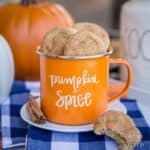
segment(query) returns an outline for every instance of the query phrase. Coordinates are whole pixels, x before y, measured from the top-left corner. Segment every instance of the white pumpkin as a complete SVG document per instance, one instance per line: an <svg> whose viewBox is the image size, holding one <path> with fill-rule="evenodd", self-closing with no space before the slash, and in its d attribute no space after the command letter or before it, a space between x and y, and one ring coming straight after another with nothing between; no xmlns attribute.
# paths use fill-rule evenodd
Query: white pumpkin
<svg viewBox="0 0 150 150"><path fill-rule="evenodd" d="M14 77L14 64L13 57L10 46L9 45L5 39L0 35L0 104L6 99L7 99L10 93L11 88L13 83Z"/></svg>

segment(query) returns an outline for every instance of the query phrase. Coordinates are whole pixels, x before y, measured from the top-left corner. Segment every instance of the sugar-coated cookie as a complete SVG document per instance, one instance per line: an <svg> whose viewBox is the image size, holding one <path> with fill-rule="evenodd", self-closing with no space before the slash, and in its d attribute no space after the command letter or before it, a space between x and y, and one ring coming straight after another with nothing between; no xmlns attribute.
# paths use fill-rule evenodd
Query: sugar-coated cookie
<svg viewBox="0 0 150 150"><path fill-rule="evenodd" d="M105 44L101 45L101 50L100 52L108 51L107 50L110 44L110 41L108 33L106 32L104 28L98 25L93 23L81 22L82 23L78 23L74 25L74 29L75 28L79 31L87 31L91 32L99 37L104 43Z"/></svg>
<svg viewBox="0 0 150 150"><path fill-rule="evenodd" d="M99 54L100 48L101 50L101 45L103 45L103 43L101 39L100 39L94 34L88 31L80 31L82 32L77 32L77 33L69 37L69 38L66 44L64 51L64 55L69 56L83 56L94 55Z"/></svg>
<svg viewBox="0 0 150 150"><path fill-rule="evenodd" d="M63 29L57 28L49 32L44 36L41 46L40 51L45 53L49 55L63 55L64 53L64 48L67 41L69 37L69 36L77 32L77 30L72 28L67 29Z"/></svg>
<svg viewBox="0 0 150 150"><path fill-rule="evenodd" d="M131 118L127 115L122 113L122 112L111 110L107 112L106 112L100 116L97 120L94 125L94 130L95 134L99 135L103 135L104 134L114 139L119 145L120 150L129 150L134 149L134 148L141 140L141 134L139 130L136 127L134 123Z"/></svg>

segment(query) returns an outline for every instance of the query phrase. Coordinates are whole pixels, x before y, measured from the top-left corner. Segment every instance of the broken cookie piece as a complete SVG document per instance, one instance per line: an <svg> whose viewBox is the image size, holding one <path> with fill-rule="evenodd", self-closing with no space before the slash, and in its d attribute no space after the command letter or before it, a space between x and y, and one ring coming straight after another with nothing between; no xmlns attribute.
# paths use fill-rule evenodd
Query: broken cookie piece
<svg viewBox="0 0 150 150"><path fill-rule="evenodd" d="M119 145L120 150L130 150L134 149L134 148L141 140L141 135L140 131L136 128L134 123L129 116L126 115L121 112L112 110L106 112L100 116L97 120L94 125L94 130L95 134L99 135L103 135L104 134L110 137L115 140Z"/></svg>

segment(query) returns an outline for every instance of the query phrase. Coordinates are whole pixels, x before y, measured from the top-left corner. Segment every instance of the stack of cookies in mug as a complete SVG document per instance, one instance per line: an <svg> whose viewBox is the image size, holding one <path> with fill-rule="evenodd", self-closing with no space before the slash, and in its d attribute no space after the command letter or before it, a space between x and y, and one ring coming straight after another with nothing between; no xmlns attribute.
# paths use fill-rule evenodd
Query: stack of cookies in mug
<svg viewBox="0 0 150 150"><path fill-rule="evenodd" d="M83 56L96 55L101 54L107 51L109 47L110 43L110 41L108 33L102 27L92 23L77 23L71 28L67 29L63 29L57 28L47 33L44 38L41 45L40 51L48 55L55 55L74 56Z"/></svg>
<svg viewBox="0 0 150 150"><path fill-rule="evenodd" d="M98 25L91 23L76 23L72 28L66 29L57 28L47 33L43 39L41 46L40 51L41 52L49 56L55 55L68 56L89 56L102 54L108 51L110 46L110 41L109 36L105 29ZM114 139L119 145L120 150L131 150L140 142L141 138L141 134L130 117L125 114L122 113L117 111L107 111L102 115L98 118L94 125L94 133L98 135L102 135L104 134Z"/></svg>

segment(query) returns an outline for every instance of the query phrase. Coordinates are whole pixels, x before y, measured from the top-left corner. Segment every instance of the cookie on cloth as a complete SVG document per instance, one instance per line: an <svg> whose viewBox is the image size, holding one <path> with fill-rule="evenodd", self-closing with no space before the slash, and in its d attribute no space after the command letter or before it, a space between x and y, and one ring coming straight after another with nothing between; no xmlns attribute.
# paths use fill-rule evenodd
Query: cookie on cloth
<svg viewBox="0 0 150 150"><path fill-rule="evenodd" d="M71 36L70 37L67 42L64 50L64 55L69 56L86 56L99 54L99 52L101 49L101 45L103 45L103 43L101 39L100 39L94 34L88 31L80 31L82 32L77 32L77 33Z"/></svg>
<svg viewBox="0 0 150 150"><path fill-rule="evenodd" d="M80 22L82 23L78 23L74 25L74 29L75 28L79 31L87 31L91 32L100 38L104 43L105 44L101 45L101 51L99 52L103 52L107 51L108 48L110 44L110 41L108 33L106 32L104 28L96 24L92 23L84 22Z"/></svg>
<svg viewBox="0 0 150 150"><path fill-rule="evenodd" d="M100 135L104 135L104 134L110 137L115 140L119 145L120 150L133 150L136 145L141 141L141 134L139 130L136 127L134 123L131 119L130 117L123 113L118 111L111 110L107 112L106 112L99 117L98 116L97 120L94 125L94 130L95 134Z"/></svg>
<svg viewBox="0 0 150 150"><path fill-rule="evenodd" d="M77 32L77 30L72 28L66 29L56 28L46 34L43 39L41 46L40 51L50 55L63 55L64 53L64 48L67 41L70 35L71 35Z"/></svg>

